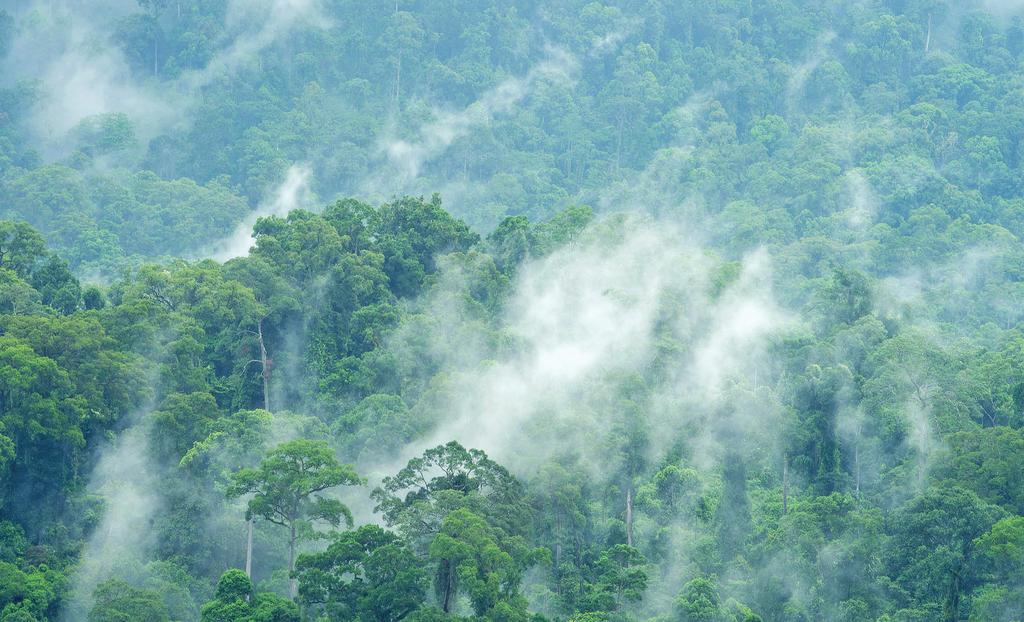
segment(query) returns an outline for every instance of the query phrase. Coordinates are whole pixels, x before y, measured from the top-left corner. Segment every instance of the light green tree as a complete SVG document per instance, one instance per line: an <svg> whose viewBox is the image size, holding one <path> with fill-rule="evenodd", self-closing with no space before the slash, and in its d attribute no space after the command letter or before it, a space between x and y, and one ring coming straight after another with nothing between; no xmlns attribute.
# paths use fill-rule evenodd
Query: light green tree
<svg viewBox="0 0 1024 622"><path fill-rule="evenodd" d="M290 576L294 573L296 551L301 528L315 521L323 521L336 526L343 521L350 527L353 522L350 510L340 501L316 494L341 485L359 485L364 483L351 466L339 462L325 441L299 439L284 443L269 451L258 467L242 469L232 474L227 494L231 497L253 494L247 505L247 518L258 516L272 523L286 527L289 532L288 548L289 552L288 570ZM295 578L291 577L289 591L292 598L298 593Z"/></svg>

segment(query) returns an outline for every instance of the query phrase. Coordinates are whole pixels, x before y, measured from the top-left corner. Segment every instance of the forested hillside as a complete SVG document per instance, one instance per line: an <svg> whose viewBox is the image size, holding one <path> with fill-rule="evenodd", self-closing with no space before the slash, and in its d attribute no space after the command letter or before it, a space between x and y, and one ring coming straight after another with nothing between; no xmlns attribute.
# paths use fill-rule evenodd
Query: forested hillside
<svg viewBox="0 0 1024 622"><path fill-rule="evenodd" d="M814 622L1021 622L1024 610L1024 3L1013 0L599 0L191 0L33 0L0 4L0 622Z"/></svg>

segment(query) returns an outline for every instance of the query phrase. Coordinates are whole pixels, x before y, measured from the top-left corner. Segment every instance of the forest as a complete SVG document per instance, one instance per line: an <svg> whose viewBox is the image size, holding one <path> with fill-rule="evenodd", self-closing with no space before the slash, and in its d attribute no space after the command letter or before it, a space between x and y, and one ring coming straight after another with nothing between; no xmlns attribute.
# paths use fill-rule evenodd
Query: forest
<svg viewBox="0 0 1024 622"><path fill-rule="evenodd" d="M0 0L0 622L1022 622L1024 602L1024 1L989 0Z"/></svg>

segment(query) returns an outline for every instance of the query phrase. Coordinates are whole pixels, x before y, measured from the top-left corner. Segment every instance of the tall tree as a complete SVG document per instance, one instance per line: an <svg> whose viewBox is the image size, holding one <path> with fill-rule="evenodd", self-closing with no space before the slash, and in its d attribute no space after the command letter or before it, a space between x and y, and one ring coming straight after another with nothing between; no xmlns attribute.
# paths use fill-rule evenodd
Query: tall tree
<svg viewBox="0 0 1024 622"><path fill-rule="evenodd" d="M340 485L359 485L364 483L351 466L339 463L325 441L298 439L280 445L269 452L257 468L241 469L233 474L227 493L231 498L253 493L247 507L247 518L258 516L289 529L289 574L293 575L300 526L319 520L337 526L343 520L350 527L353 523L351 511L340 501L315 494ZM289 594L293 599L297 594L296 579L290 577Z"/></svg>
<svg viewBox="0 0 1024 622"><path fill-rule="evenodd" d="M146 11L150 24L153 40L153 76L159 76L159 38L160 32L159 19L162 12L167 6L169 0L137 0L140 7Z"/></svg>
<svg viewBox="0 0 1024 622"><path fill-rule="evenodd" d="M518 586L522 573L545 555L547 550L528 547L525 540L532 517L520 483L503 467L490 459L482 450L467 449L453 442L427 450L422 457L414 458L395 476L385 478L372 495L378 503L376 511L382 512L387 523L398 528L419 554L429 557L436 564L435 587L439 602L445 612L450 612L460 591L465 590L473 601L478 614L482 615L501 602L516 606Z"/></svg>

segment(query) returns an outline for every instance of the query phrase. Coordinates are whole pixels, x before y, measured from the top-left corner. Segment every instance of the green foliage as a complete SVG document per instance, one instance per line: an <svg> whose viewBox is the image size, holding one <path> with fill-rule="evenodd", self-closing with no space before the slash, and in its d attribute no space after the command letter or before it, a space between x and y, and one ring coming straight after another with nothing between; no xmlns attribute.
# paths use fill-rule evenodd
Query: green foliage
<svg viewBox="0 0 1024 622"><path fill-rule="evenodd" d="M902 507L895 519L894 538L890 541L889 562L893 576L904 588L906 596L918 597L925 603L931 602L941 604L944 618L954 620L959 618L963 594L971 589L977 580L971 564L976 539L988 531L1006 513L1000 508L986 504L975 495L961 488L931 488Z"/></svg>
<svg viewBox="0 0 1024 622"><path fill-rule="evenodd" d="M386 477L372 495L388 524L397 527L417 552L430 560L435 567L434 586L438 602L445 614L454 611L460 593L466 593L477 616L491 615L498 608L513 611L524 607L518 592L523 572L546 556L542 550L529 547L523 537L529 518L529 508L523 497L521 485L506 469L488 458L486 453L451 442L428 450L420 457L414 458L395 476Z"/></svg>
<svg viewBox="0 0 1024 622"><path fill-rule="evenodd" d="M1024 494L1017 483L1024 474L1021 470L1024 466L1018 458L1024 450L1024 433L1019 429L995 427L967 432L959 432L948 437L949 453L937 467L935 478L972 490L984 499L1018 513L1024 512Z"/></svg>
<svg viewBox="0 0 1024 622"><path fill-rule="evenodd" d="M528 524L529 508L524 504L522 486L505 468L493 461L481 450L465 448L453 440L447 444L428 449L421 457L414 458L394 476L386 477L371 496L378 504L374 511L380 512L388 524L394 526L416 547L422 547L440 531L443 522L448 513L457 509L466 509L484 516L509 534L520 534Z"/></svg>
<svg viewBox="0 0 1024 622"><path fill-rule="evenodd" d="M1006 621L1024 616L1021 568L1024 462L1024 208L1022 176L1024 30L1007 3L972 1L681 2L645 1L308 3L140 0L110 8L27 6L0 11L0 55L10 75L0 90L0 621L41 622L65 616L104 516L118 518L117 493L132 494L107 449L136 438L157 505L135 528L147 559L105 559L89 620L288 621L307 619L378 621L677 620ZM628 305L651 321L634 357L570 346L603 337L546 327L555 307L518 322L524 282L548 277L564 288L598 288L585 314L620 296L595 269L583 284L566 282L559 263L582 255L598 267L612 241L633 240L644 225L664 235L646 257L676 257L657 274L671 289L653 305ZM510 371L528 377L550 344L563 364L597 358L596 368L558 401L537 390L512 405L473 399ZM382 482L370 497L386 526L323 532L354 521L334 489L363 482L347 461L373 472L462 432L488 440L510 468L454 441L428 450ZM256 212L252 252L222 264L200 258ZM84 58L96 99L78 102L51 92ZM518 450L472 425L523 411ZM760 348L737 345L765 314L787 327ZM245 535L237 498L243 498L253 531L253 579L242 574ZM309 187L289 196L296 161L310 165ZM290 579L298 604L276 595ZM611 214L627 208L647 212L641 220Z"/></svg>
<svg viewBox="0 0 1024 622"><path fill-rule="evenodd" d="M395 535L374 525L365 525L356 530L334 535L328 548L324 552L299 556L296 567L300 585L299 595L301 603L322 612L327 620L360 620L364 622L399 622L416 612L425 601L428 578L418 559Z"/></svg>
<svg viewBox="0 0 1024 622"><path fill-rule="evenodd" d="M135 130L129 116L123 113L113 113L89 117L80 122L73 132L77 135L79 149L86 155L91 157L107 155L126 149L133 148L136 144Z"/></svg>
<svg viewBox="0 0 1024 622"><path fill-rule="evenodd" d="M40 234L26 223L18 221L0 221L0 266L12 271L23 279L27 279L32 273L38 261L44 256L46 249L45 242Z"/></svg>
<svg viewBox="0 0 1024 622"><path fill-rule="evenodd" d="M430 543L429 556L438 566L436 585L438 600L445 612L450 611L460 590L468 595L474 611L479 616L487 615L501 601L506 601L517 596L521 576L521 572L512 556L502 549L484 519L465 509L458 509L446 514L439 532Z"/></svg>
<svg viewBox="0 0 1024 622"><path fill-rule="evenodd" d="M324 520L336 526L343 518L347 524L352 525L351 513L344 506L316 494L327 489L342 485L360 485L362 481L350 466L338 463L326 442L303 439L296 439L282 444L270 450L258 468L242 469L234 473L228 491L229 497L253 493L246 514L258 516L280 525L290 527L303 518Z"/></svg>
<svg viewBox="0 0 1024 622"><path fill-rule="evenodd" d="M252 494L247 504L246 519L258 517L289 529L289 546L288 569L290 575L294 571L297 542L303 528L315 521L322 521L336 527L343 521L351 528L353 521L351 512L342 502L319 493L341 485L360 485L364 482L350 465L339 463L325 441L297 439L279 445L268 452L258 467L241 469L233 473L226 492L229 498ZM290 588L290 594L294 599L297 588L293 577Z"/></svg>
<svg viewBox="0 0 1024 622"><path fill-rule="evenodd" d="M100 584L94 592L95 603L88 615L89 622L125 622L137 620L143 622L171 622L166 606L156 591L134 587L120 580L113 579Z"/></svg>
<svg viewBox="0 0 1024 622"><path fill-rule="evenodd" d="M300 618L298 607L293 603L275 594L267 592L255 592L252 582L241 570L232 569L223 573L218 581L213 599L202 606L199 622L298 622Z"/></svg>
<svg viewBox="0 0 1024 622"><path fill-rule="evenodd" d="M675 601L677 619L683 622L718 622L724 618L717 587L714 580L702 577L698 577L686 583Z"/></svg>

